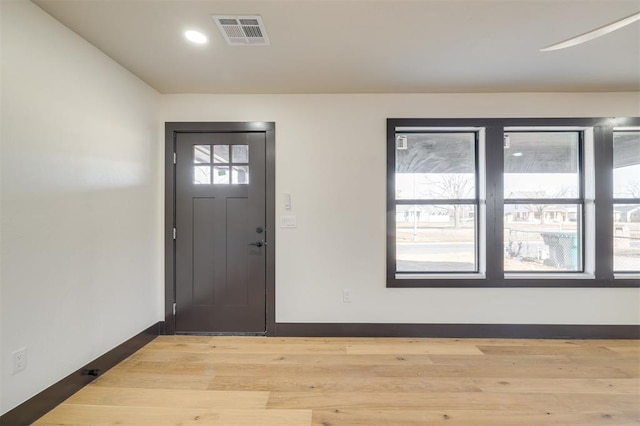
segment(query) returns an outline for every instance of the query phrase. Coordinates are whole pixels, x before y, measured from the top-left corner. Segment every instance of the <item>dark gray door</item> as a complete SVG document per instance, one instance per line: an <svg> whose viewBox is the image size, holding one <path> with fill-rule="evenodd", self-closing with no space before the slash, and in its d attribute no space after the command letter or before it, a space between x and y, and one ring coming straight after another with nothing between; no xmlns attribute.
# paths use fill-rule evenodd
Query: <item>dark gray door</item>
<svg viewBox="0 0 640 426"><path fill-rule="evenodd" d="M265 133L178 133L176 139L177 154L175 207L176 223L176 303L175 332L265 332L265 291L266 241L265 218Z"/></svg>

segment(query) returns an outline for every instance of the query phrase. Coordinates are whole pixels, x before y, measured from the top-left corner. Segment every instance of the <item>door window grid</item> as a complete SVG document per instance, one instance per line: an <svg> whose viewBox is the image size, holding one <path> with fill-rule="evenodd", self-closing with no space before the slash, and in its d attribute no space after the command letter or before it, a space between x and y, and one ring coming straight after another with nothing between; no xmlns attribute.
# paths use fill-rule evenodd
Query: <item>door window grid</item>
<svg viewBox="0 0 640 426"><path fill-rule="evenodd" d="M193 183L198 185L203 184L223 185L236 184L249 184L249 149L248 145L194 145L193 156Z"/></svg>

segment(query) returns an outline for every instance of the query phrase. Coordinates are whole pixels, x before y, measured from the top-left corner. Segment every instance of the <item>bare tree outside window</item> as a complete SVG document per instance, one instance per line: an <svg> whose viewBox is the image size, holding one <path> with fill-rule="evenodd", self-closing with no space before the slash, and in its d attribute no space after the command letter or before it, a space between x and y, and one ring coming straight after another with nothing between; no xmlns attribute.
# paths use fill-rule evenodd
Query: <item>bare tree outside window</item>
<svg viewBox="0 0 640 426"><path fill-rule="evenodd" d="M631 182L627 184L626 188L628 195L632 198L640 198L640 179L636 179L636 180Z"/></svg>
<svg viewBox="0 0 640 426"><path fill-rule="evenodd" d="M434 193L444 199L463 199L472 198L475 187L475 183L473 175L465 174L440 174L437 178L426 175L426 179L430 187L430 192ZM461 222L461 213L464 205L453 205L449 207L451 208L455 229L459 229Z"/></svg>

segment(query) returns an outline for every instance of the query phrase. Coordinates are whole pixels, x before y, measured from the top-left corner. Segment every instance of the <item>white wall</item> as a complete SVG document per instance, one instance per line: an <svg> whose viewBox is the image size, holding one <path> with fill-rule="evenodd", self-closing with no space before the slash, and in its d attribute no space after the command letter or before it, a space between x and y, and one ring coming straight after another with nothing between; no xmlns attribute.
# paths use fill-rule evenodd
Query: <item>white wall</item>
<svg viewBox="0 0 640 426"><path fill-rule="evenodd" d="M157 188L159 187L157 93L30 2L2 0L2 62L1 263L1 378L2 397L0 412L5 412L146 328L162 318L161 238L158 231L161 220ZM12 375L11 351L27 347L27 370Z"/></svg>
<svg viewBox="0 0 640 426"><path fill-rule="evenodd" d="M640 115L640 97L638 93L558 94L381 95L163 95L161 101L161 121L276 121L276 185L277 215L288 214L282 207L282 193L292 193L292 214L297 215L298 229L277 229L276 276L276 321L282 322L459 323L602 324L640 324L640 289L619 288L561 289L525 288L390 289L385 287L386 119L416 117L513 117L634 116ZM342 304L342 290L351 288L353 303Z"/></svg>

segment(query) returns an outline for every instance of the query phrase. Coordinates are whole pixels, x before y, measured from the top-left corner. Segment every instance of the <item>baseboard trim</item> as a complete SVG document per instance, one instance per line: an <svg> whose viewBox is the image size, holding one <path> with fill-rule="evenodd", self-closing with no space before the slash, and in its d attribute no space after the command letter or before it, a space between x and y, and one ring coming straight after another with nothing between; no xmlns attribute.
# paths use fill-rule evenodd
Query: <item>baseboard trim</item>
<svg viewBox="0 0 640 426"><path fill-rule="evenodd" d="M163 322L158 322L150 327L79 369L13 409L0 416L0 425L7 426L18 426L31 424L95 379L95 376L83 374L88 370L100 370L100 375L125 359L148 343L161 333L163 329Z"/></svg>
<svg viewBox="0 0 640 426"><path fill-rule="evenodd" d="M560 325L516 324L396 324L358 323L276 323L276 336L283 337L421 337L444 338L518 338L541 339L640 339L640 325Z"/></svg>

